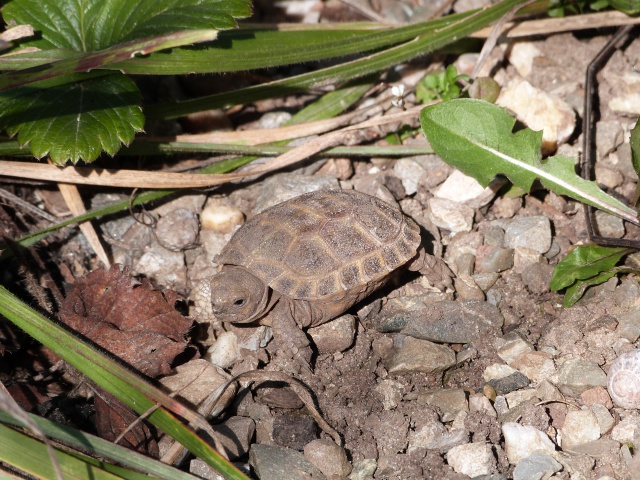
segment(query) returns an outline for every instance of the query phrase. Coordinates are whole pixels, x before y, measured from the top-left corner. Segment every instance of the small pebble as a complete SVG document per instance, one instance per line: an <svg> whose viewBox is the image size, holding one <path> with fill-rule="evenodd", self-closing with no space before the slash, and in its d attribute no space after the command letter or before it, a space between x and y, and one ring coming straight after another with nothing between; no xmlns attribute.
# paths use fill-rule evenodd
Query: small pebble
<svg viewBox="0 0 640 480"><path fill-rule="evenodd" d="M439 373L449 368L455 364L455 353L450 348L427 341L402 335L396 335L393 341L394 346L390 356L384 360L390 374L399 374L419 372L428 373Z"/></svg>
<svg viewBox="0 0 640 480"><path fill-rule="evenodd" d="M195 245L199 229L199 225L197 216L193 211L183 208L179 208L165 215L158 220L155 231L156 237L159 242L174 249L179 250L187 248Z"/></svg>
<svg viewBox="0 0 640 480"><path fill-rule="evenodd" d="M347 458L346 452L343 448L331 441L326 439L319 439L309 442L304 448L304 458L317 467L328 478L346 478L351 472L352 468Z"/></svg>
<svg viewBox="0 0 640 480"><path fill-rule="evenodd" d="M545 433L531 426L524 426L514 422L507 422L502 425L502 431L504 436L506 453L510 464L516 465L523 459L538 451L549 455L553 455L555 451L555 445Z"/></svg>
<svg viewBox="0 0 640 480"><path fill-rule="evenodd" d="M410 453L426 450L434 450L444 454L454 446L469 442L469 435L464 429L448 429L437 419L432 420L427 420L426 424L419 427L409 433L409 443L408 452Z"/></svg>
<svg viewBox="0 0 640 480"><path fill-rule="evenodd" d="M320 354L341 352L349 348L353 343L356 332L356 320L354 316L349 314L345 314L331 321L307 330L308 335L311 337Z"/></svg>
<svg viewBox="0 0 640 480"><path fill-rule="evenodd" d="M562 465L551 456L541 452L534 452L529 456L521 460L516 466L513 472L513 480L539 480L551 477L553 474L562 470Z"/></svg>
<svg viewBox="0 0 640 480"><path fill-rule="evenodd" d="M393 170L394 174L400 179L404 188L406 195L414 195L417 191L420 178L428 172L421 163L414 157L404 157L406 158L401 158L394 163Z"/></svg>
<svg viewBox="0 0 640 480"><path fill-rule="evenodd" d="M490 202L494 197L497 190L489 186L485 188L474 178L465 174L458 170L454 170L444 183L433 193L435 197L465 204L473 208L479 208Z"/></svg>
<svg viewBox="0 0 640 480"><path fill-rule="evenodd" d="M458 388L456 389L440 389L433 391L423 393L418 395L418 404L426 404L440 408L441 413L441 421L445 423L453 421L457 414L462 411L468 412L469 410L466 394L463 389Z"/></svg>
<svg viewBox="0 0 640 480"><path fill-rule="evenodd" d="M452 233L464 232L468 232L472 229L475 212L474 209L466 205L453 201L433 197L428 201L430 218L435 225Z"/></svg>
<svg viewBox="0 0 640 480"><path fill-rule="evenodd" d="M504 378L509 376L517 372L514 368L504 364L499 364L495 363L497 364L492 364L485 368L483 375L484 380L487 382Z"/></svg>
<svg viewBox="0 0 640 480"><path fill-rule="evenodd" d="M535 58L543 56L543 52L538 49L532 42L524 41L519 42L514 42L510 45L509 62L513 65L520 76L526 77L531 73Z"/></svg>
<svg viewBox="0 0 640 480"><path fill-rule="evenodd" d="M276 445L302 451L305 445L318 438L318 427L314 419L308 416L290 415L279 415L274 418L273 425L273 438Z"/></svg>
<svg viewBox="0 0 640 480"><path fill-rule="evenodd" d="M640 444L640 418L636 411L634 413L623 418L613 429L611 433L611 438L623 444L627 444L636 445Z"/></svg>
<svg viewBox="0 0 640 480"><path fill-rule="evenodd" d="M377 467L377 463L375 459L365 459L359 462L354 463L352 471L348 478L350 480L364 480L372 478L375 471Z"/></svg>
<svg viewBox="0 0 640 480"><path fill-rule="evenodd" d="M289 112L279 111L271 111L273 112L268 112L262 115L258 122L258 127L263 129L276 128L282 126L286 122L290 120L292 116Z"/></svg>
<svg viewBox="0 0 640 480"><path fill-rule="evenodd" d="M390 323L389 317L401 317L405 319L402 333L411 337L443 343L469 343L479 336L497 332L502 328L504 319L498 308L484 301L467 301L463 302L449 301L440 301L427 306L423 309L410 312L390 312L389 314L379 316L387 319L381 322Z"/></svg>
<svg viewBox="0 0 640 480"><path fill-rule="evenodd" d="M510 269L514 263L514 253L513 249L487 245L483 245L478 248L476 259L476 268L478 272L487 273L498 273Z"/></svg>
<svg viewBox="0 0 640 480"><path fill-rule="evenodd" d="M529 385L529 379L521 373L516 371L516 372L508 376L498 379L493 379L487 382L495 390L498 395L503 395L523 388Z"/></svg>
<svg viewBox="0 0 640 480"><path fill-rule="evenodd" d="M560 430L562 437L562 445L563 450L570 450L574 447L580 445L596 440L600 437L600 427L594 413L590 410L571 410L566 415L564 424Z"/></svg>
<svg viewBox="0 0 640 480"><path fill-rule="evenodd" d="M566 395L577 397L583 392L593 387L601 386L606 388L607 384L607 376L595 362L583 359L569 359L559 367L559 385L560 391Z"/></svg>
<svg viewBox="0 0 640 480"><path fill-rule="evenodd" d="M505 246L509 248L523 247L528 248L542 254L548 251L551 245L551 238L552 238L550 221L547 217L539 216L532 216L528 217L519 217L512 220L505 229Z"/></svg>
<svg viewBox="0 0 640 480"><path fill-rule="evenodd" d="M519 357L524 354L534 351L532 344L524 339L518 332L512 332L500 338L497 338L495 343L498 356L509 365Z"/></svg>
<svg viewBox="0 0 640 480"><path fill-rule="evenodd" d="M204 230L209 230L218 233L229 233L234 231L237 227L243 223L244 219L243 213L238 208L220 204L216 204L208 201L200 215L200 221Z"/></svg>
<svg viewBox="0 0 640 480"><path fill-rule="evenodd" d="M610 432L615 425L616 421L610 413L608 408L603 405L599 404L593 404L590 408L596 417L600 430L600 434L604 435Z"/></svg>
<svg viewBox="0 0 640 480"><path fill-rule="evenodd" d="M245 417L237 416L233 416L224 421L222 424L214 425L211 427L218 435L219 442L223 447L230 460L236 460L246 455L249 451L256 428L254 420Z"/></svg>
<svg viewBox="0 0 640 480"><path fill-rule="evenodd" d="M551 355L545 352L537 351L532 351L521 355L512 362L511 366L523 374L534 383L539 384L546 380L553 382L558 382L558 373L556 369L555 364Z"/></svg>
<svg viewBox="0 0 640 480"><path fill-rule="evenodd" d="M134 266L133 271L137 274L142 274L159 285L179 291L186 291L187 273L183 253L169 250L155 243L147 248Z"/></svg>
<svg viewBox="0 0 640 480"><path fill-rule="evenodd" d="M249 462L260 480L305 480L309 478L320 479L325 478L319 469L305 459L301 452L287 448L269 445L259 444L253 444L250 451Z"/></svg>
<svg viewBox="0 0 640 480"><path fill-rule="evenodd" d="M623 220L620 217L614 216L599 210L595 210L595 219L600 235L615 238L623 238L626 232Z"/></svg>
<svg viewBox="0 0 640 480"><path fill-rule="evenodd" d="M446 454L447 463L453 468L456 473L460 473L472 477L489 474L496 470L496 461L491 444L483 443L468 443L453 447Z"/></svg>
<svg viewBox="0 0 640 480"><path fill-rule="evenodd" d="M241 355L238 343L238 338L234 332L222 332L214 344L208 349L203 358L213 364L222 368L228 368L241 359Z"/></svg>
<svg viewBox="0 0 640 480"><path fill-rule="evenodd" d="M514 250L514 262L513 271L516 273L523 274L526 269L531 266L543 262L543 256L538 252L532 249L524 247L516 247Z"/></svg>
<svg viewBox="0 0 640 480"><path fill-rule="evenodd" d="M574 110L570 105L558 97L547 93L533 86L529 82L519 79L515 79L502 89L499 97L496 103L514 112L517 118L532 130L536 131L543 130L542 140L543 138L542 148L544 153L554 153L558 146L566 142L574 131L576 123Z"/></svg>

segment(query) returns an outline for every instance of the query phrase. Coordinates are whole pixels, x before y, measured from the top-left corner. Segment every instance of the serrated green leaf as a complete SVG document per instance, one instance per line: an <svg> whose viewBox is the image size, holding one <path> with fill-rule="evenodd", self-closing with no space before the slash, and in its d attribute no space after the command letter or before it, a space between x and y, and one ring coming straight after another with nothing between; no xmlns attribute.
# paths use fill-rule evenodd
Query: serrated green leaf
<svg viewBox="0 0 640 480"><path fill-rule="evenodd" d="M445 161L478 180L483 186L487 186L497 175L504 175L514 184L530 192L534 180L539 180L544 187L558 194L567 196L600 209L640 225L637 212L602 191L595 182L583 179L575 173L574 159L563 156L557 156L542 160L541 155L542 132L536 132L527 128L514 133L515 118L511 117L504 108L479 100L471 99L456 99L427 107L421 112L420 119L424 134L436 153Z"/></svg>
<svg viewBox="0 0 640 480"><path fill-rule="evenodd" d="M605 247L597 245L590 245L586 246L579 246L572 250L563 260L558 263L554 269L550 285L551 290L556 291L569 287L578 280L585 280L599 275L612 269L620 260L625 255L633 251L632 249L624 248L617 248Z"/></svg>
<svg viewBox="0 0 640 480"><path fill-rule="evenodd" d="M105 77L44 89L24 87L0 94L0 128L6 129L10 135L18 134L18 142L22 145L29 143L32 152L38 159L48 154L55 163L63 164L70 159L75 163L81 160L92 162L103 150L113 156L123 144L129 144L134 138L136 132L143 131L144 117L140 105L140 93L134 82L124 75L110 75Z"/></svg>
<svg viewBox="0 0 640 480"><path fill-rule="evenodd" d="M5 21L32 25L38 34L37 38L21 43L45 50L54 48L88 52L102 49L119 42L182 30L201 29L228 29L236 26L235 18L242 18L251 15L251 0L57 0L53 1L39 0L13 0L1 9Z"/></svg>

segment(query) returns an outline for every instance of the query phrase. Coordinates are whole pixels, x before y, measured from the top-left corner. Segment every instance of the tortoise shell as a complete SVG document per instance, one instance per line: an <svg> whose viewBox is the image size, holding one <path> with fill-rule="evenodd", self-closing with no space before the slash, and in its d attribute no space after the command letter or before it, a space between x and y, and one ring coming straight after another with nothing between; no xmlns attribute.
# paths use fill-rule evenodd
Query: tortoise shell
<svg viewBox="0 0 640 480"><path fill-rule="evenodd" d="M415 257L421 242L419 227L396 208L381 200L366 194L349 190L327 190L308 193L268 208L245 223L235 234L217 258L217 264L243 266L272 289L287 297L303 300L324 300L366 290L369 286L382 284L389 274Z"/></svg>

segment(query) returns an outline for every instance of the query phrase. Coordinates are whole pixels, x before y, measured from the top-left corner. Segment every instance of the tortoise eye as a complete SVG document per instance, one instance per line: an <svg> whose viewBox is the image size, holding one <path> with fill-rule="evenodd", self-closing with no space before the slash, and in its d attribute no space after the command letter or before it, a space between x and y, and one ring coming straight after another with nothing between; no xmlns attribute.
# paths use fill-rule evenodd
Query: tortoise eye
<svg viewBox="0 0 640 480"><path fill-rule="evenodd" d="M239 299L234 300L233 305L237 307L241 307L245 305L246 301L247 300L243 298L239 298Z"/></svg>

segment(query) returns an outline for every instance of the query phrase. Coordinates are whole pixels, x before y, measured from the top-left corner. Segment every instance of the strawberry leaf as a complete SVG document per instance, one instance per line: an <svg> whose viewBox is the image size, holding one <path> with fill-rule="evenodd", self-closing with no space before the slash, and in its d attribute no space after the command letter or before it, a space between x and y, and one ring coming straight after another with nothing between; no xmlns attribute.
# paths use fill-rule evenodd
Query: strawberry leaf
<svg viewBox="0 0 640 480"><path fill-rule="evenodd" d="M555 156L543 160L541 156L542 132L536 132L526 128L513 134L515 119L502 108L484 101L471 99L456 99L427 107L421 112L420 119L424 133L436 153L445 161L471 176L485 187L498 175L504 175L515 185L529 192L535 180L539 180L545 188L588 204L636 224L640 224L636 211L602 191L594 181L588 181L575 174L574 159L563 156Z"/></svg>
<svg viewBox="0 0 640 480"><path fill-rule="evenodd" d="M38 67L6 73L0 77L0 118L0 125L11 135L17 134L20 145L29 145L33 154L39 158L48 155L58 164L83 160L89 162L97 158L103 150L113 156L123 144L128 144L144 126L140 94L134 82L118 72L104 73L95 70L140 54L213 39L217 30L236 27L236 18L249 16L251 12L251 0L141 0L133 2L126 0L13 0L1 9L6 23L30 24L37 35L20 43L22 47L36 47L45 52L65 52L65 56L52 55L52 60Z"/></svg>

